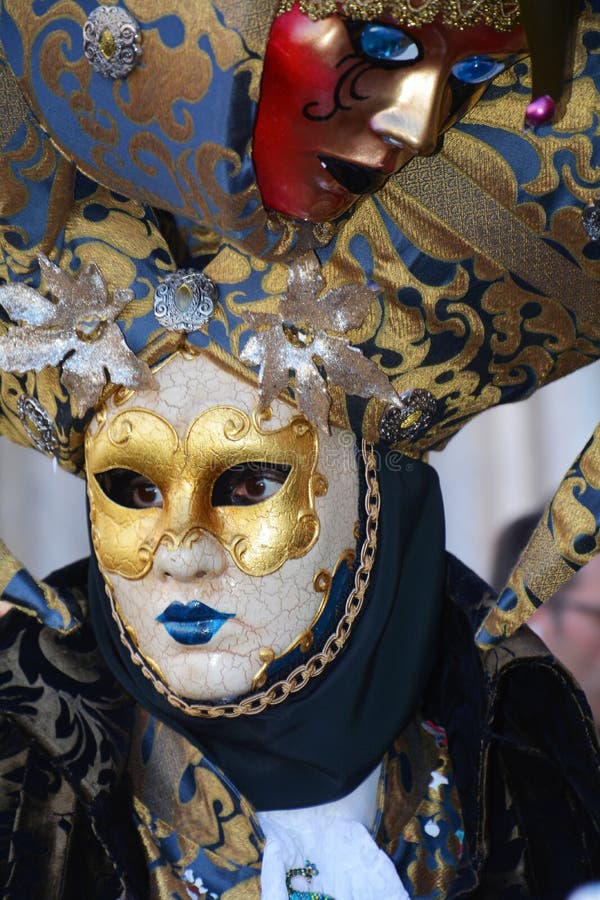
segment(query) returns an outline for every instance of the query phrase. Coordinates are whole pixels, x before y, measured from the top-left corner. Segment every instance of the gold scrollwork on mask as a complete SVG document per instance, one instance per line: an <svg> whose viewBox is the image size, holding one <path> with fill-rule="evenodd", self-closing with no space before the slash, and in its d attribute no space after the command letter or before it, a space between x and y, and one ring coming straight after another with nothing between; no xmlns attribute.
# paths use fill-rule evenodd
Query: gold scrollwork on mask
<svg viewBox="0 0 600 900"><path fill-rule="evenodd" d="M171 422L155 412L135 407L122 410L112 417L102 410L96 430L90 429L86 437L86 458L93 541L102 569L131 580L143 578L150 571L158 545L165 543L173 550L191 544L203 531L212 534L227 550L241 571L254 576L266 575L280 568L288 559L303 557L317 541L320 525L313 500L327 491L327 481L316 469L319 447L317 431L304 416L294 415L283 428L263 429L264 415L250 415L232 406L216 406L202 412L191 424L184 439L180 437ZM229 469L255 463L282 465L290 468L285 481L274 494L252 505L213 505L212 494L217 479ZM146 477L158 487L163 498L160 506L142 509L125 507L111 500L104 492L96 476L114 469L127 469Z"/></svg>

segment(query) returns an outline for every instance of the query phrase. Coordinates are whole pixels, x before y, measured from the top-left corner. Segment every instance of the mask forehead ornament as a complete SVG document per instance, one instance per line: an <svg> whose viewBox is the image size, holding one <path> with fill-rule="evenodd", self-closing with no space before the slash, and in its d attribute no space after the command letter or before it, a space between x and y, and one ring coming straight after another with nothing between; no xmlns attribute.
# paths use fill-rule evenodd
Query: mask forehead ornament
<svg viewBox="0 0 600 900"><path fill-rule="evenodd" d="M219 301L217 283L228 272L220 267L210 277L200 272L186 270L167 275L158 284L142 315L136 311L136 300L131 290L110 290L98 265L88 264L75 276L39 254L39 269L44 285L56 301L23 283L0 287L0 304L16 324L0 336L0 365L4 371L19 374L53 372L66 391L70 405L69 438L75 440L77 431L83 438L84 424L91 409L98 406L109 385L143 391L157 386L146 358L158 363L180 348L206 345L207 335L233 312L234 319L228 324L233 340L225 336L225 355L241 373L254 366L258 383L258 410L264 412L278 395L292 396L300 412L322 432L329 433L330 423L348 427L346 416L340 417L340 401L344 395L376 400L381 407L396 407L400 401L386 374L363 351L355 338L377 310L379 288L361 283L327 285L317 256L312 251L293 259L287 270L287 289L278 294L267 290L258 309L245 303L233 311L226 297ZM162 312L167 294L178 311L184 305L178 293L184 292L184 301L199 299L193 293L199 283L206 305L199 322L166 320ZM46 417L57 418L35 395L22 394ZM208 340L220 356L223 336ZM152 352L138 352L151 344ZM62 455L62 442L55 455Z"/></svg>
<svg viewBox="0 0 600 900"><path fill-rule="evenodd" d="M385 15L390 15L403 25L417 27L430 23L435 19L452 26L462 28L483 23L497 30L510 30L518 24L520 10L518 0L343 0L339 3L334 0L299 0L299 9L315 20L337 13L353 18L366 21L378 19ZM290 10L295 4L295 0L284 0L279 7L280 14Z"/></svg>

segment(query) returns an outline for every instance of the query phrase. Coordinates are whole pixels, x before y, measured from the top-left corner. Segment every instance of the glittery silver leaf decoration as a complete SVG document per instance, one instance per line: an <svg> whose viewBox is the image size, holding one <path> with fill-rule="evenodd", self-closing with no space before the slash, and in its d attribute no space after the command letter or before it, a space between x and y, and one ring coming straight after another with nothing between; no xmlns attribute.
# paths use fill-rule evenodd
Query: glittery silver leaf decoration
<svg viewBox="0 0 600 900"><path fill-rule="evenodd" d="M62 270L40 253L38 258L47 286L58 302L48 300L33 288L20 284L0 286L0 304L14 321L21 323L21 327L13 327L0 341L0 368L20 374L62 364L61 382L70 393L75 414L80 417L97 403L108 376L111 382L138 390L155 386L155 379L147 365L138 359L128 347L115 320L125 305L133 299L132 290L117 290L110 298L101 272L95 264L89 265L76 277Z"/></svg>
<svg viewBox="0 0 600 900"><path fill-rule="evenodd" d="M351 284L322 293L324 284L316 256L311 253L302 256L292 266L288 281L288 292L281 298L277 314L247 311L243 313L244 320L258 332L248 340L241 354L242 361L259 366L260 401L263 408L288 387L291 371L295 377L295 394L298 407L316 425L327 432L331 400L327 391L327 383L341 387L346 393L366 397L377 396L392 403L397 403L397 397L386 376L373 361L364 356L359 348L351 346L343 334L349 330L360 326L367 314L374 297L374 291L362 284ZM320 370L325 371L325 381Z"/></svg>

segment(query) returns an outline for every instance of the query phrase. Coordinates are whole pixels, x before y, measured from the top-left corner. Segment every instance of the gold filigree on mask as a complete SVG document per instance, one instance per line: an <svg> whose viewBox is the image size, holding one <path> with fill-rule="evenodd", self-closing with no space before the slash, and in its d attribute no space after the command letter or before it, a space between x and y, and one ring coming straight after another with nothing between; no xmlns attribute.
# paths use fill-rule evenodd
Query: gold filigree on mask
<svg viewBox="0 0 600 900"><path fill-rule="evenodd" d="M286 658L297 646L306 655L314 646L314 630L327 606L333 579L331 573L325 570L319 570L313 580L313 589L319 593L323 593L323 598L309 626L300 633L283 651L278 654L271 648L261 648L258 654L261 666L252 681L252 692L262 689L267 682L269 674L269 667L278 659ZM354 564L354 553L353 549L346 549L342 555L335 568L345 561L351 560L350 565Z"/></svg>
<svg viewBox="0 0 600 900"><path fill-rule="evenodd" d="M518 24L520 11L518 0L341 0L299 0L299 6L302 12L314 19L321 19L338 13L346 16L365 21L377 20L386 14L392 16L399 24L412 27L419 27L429 23L437 18L445 24L460 28L482 24L487 25L499 31L510 30ZM288 11L294 6L295 0L284 0L279 4L278 15Z"/></svg>
<svg viewBox="0 0 600 900"><path fill-rule="evenodd" d="M193 421L183 441L171 423L157 413L141 408L125 409L109 421L99 415L97 431L86 436L86 456L93 542L102 569L132 580L141 579L150 571L157 548L162 542L173 550L193 543L204 531L213 535L232 556L241 572L259 577L278 570L288 559L304 556L316 542L320 530L313 500L327 490L327 482L316 470L319 446L317 432L304 416L296 415L283 427L269 431L261 426L265 416L251 416L234 407L220 406L207 409ZM212 496L216 480L229 469L259 462L290 467L285 481L273 495L249 506L213 505ZM96 476L114 469L127 469L142 475L158 487L163 497L162 506L141 509L122 506L106 496Z"/></svg>
<svg viewBox="0 0 600 900"><path fill-rule="evenodd" d="M397 395L379 368L345 337L347 332L360 326L368 313L377 292L363 284L349 284L323 292L325 284L316 255L308 252L295 261L290 269L287 293L281 297L277 313L247 310L242 313L244 319L257 332L249 338L239 358L247 363L259 366L260 404L267 405L289 386L290 372L294 371L294 393L299 409L319 428L328 431L331 399L326 386L333 385L341 387L346 393L366 397L376 396L387 399L391 405L397 402Z"/></svg>

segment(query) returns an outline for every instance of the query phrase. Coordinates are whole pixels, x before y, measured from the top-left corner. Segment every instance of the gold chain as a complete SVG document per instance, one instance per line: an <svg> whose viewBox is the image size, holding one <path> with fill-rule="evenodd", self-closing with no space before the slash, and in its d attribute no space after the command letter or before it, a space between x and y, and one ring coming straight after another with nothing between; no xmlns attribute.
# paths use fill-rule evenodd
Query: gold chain
<svg viewBox="0 0 600 900"><path fill-rule="evenodd" d="M516 27L519 21L520 10L518 0L340 0L299 0L299 9L313 19L321 19L334 14L338 14L365 21L380 19L385 14L392 16L400 24L413 27L418 27L431 22L437 18L445 24L460 28L481 24L485 24L499 31L505 31ZM296 0L282 0L278 9L278 15L291 10Z"/></svg>
<svg viewBox="0 0 600 900"><path fill-rule="evenodd" d="M173 694L150 667L132 642L118 614L109 584L106 584L106 592L111 602L113 616L118 626L121 640L129 651L133 662L140 667L143 675L151 681L155 689L174 706L193 716L208 718L228 717L233 718L243 715L256 715L267 707L281 703L291 694L298 692L313 678L321 674L327 665L337 657L347 642L357 618L362 609L376 555L378 524L381 500L377 472L377 461L372 445L362 440L361 447L366 487L365 502L366 517L365 537L361 547L360 562L355 575L354 586L347 599L344 614L340 620L334 633L329 637L320 653L314 655L304 664L294 669L285 680L276 683L265 691L244 698L235 704L209 705L187 701Z"/></svg>

